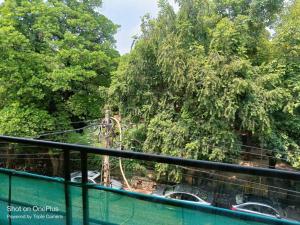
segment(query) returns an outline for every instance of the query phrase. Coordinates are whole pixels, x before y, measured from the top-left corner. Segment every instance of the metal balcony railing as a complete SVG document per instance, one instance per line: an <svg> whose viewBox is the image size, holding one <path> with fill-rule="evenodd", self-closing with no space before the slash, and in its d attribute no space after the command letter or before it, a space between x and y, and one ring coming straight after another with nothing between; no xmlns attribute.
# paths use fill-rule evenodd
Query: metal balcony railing
<svg viewBox="0 0 300 225"><path fill-rule="evenodd" d="M252 176L269 177L292 180L300 182L300 173L274 169L248 167L223 163L195 160L159 155L92 147L79 145L4 136L0 136L0 141L32 145L60 150L64 152L64 178L54 178L6 169L0 169L0 225L48 224L55 225L67 225L120 224L167 224L197 224L201 225L208 224L216 225L223 224L239 225L280 224L300 224L296 221L268 217L260 215L244 213L212 206L207 206L189 202L180 201L149 195L105 187L88 183L88 154L106 155L131 159L156 162L188 167L250 175ZM70 175L70 151L80 152L82 183L72 183Z"/></svg>

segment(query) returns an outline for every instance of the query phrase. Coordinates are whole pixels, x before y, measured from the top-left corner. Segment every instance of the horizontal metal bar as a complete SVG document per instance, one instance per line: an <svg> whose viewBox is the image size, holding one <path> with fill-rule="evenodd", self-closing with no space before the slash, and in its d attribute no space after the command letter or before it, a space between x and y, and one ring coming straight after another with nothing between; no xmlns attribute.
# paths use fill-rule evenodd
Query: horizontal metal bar
<svg viewBox="0 0 300 225"><path fill-rule="evenodd" d="M274 177L282 179L289 179L296 180L300 181L300 172L295 172L283 170L264 168L253 167L236 165L232 164L199 160L183 159L183 158L160 155L153 154L149 154L138 152L101 148L94 147L75 144L71 144L48 141L30 139L24 138L5 136L0 136L0 140L5 141L16 143L30 144L34 144L34 145L65 150L81 151L85 151L88 153L113 156L118 157L148 161L177 165L199 168L221 171L240 173L244 174L260 176L269 177Z"/></svg>
<svg viewBox="0 0 300 225"><path fill-rule="evenodd" d="M59 177L52 177L40 175L27 172L23 171L18 171L9 169L1 168L0 169L0 173L8 175L11 175L17 177L25 177L33 179L48 181L60 183L64 183L64 179Z"/></svg>

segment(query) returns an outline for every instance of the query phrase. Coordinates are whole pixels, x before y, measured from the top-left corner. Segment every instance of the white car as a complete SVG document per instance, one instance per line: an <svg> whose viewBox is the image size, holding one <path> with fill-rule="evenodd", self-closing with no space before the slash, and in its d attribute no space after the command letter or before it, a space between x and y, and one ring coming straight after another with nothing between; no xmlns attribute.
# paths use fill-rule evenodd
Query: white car
<svg viewBox="0 0 300 225"><path fill-rule="evenodd" d="M184 184L177 184L179 185L172 186L166 185L162 185L158 186L154 192L151 194L158 196L171 199L179 200L187 202L191 202L203 205L210 205L212 204L208 202L210 198L209 197L207 193L200 189L200 188Z"/></svg>
<svg viewBox="0 0 300 225"><path fill-rule="evenodd" d="M96 184L101 182L100 178L101 174L100 172L94 171L88 171L88 183L91 183ZM75 172L71 173L71 182L74 182L81 183L82 179L82 176L81 172L77 171L79 172Z"/></svg>
<svg viewBox="0 0 300 225"><path fill-rule="evenodd" d="M212 204L205 201L199 197L193 194L184 192L171 192L173 193L169 193L164 196L166 198L174 199L183 201L187 202L191 202L203 205L210 205Z"/></svg>
<svg viewBox="0 0 300 225"><path fill-rule="evenodd" d="M277 218L281 218L280 214L277 210L270 206L269 205L256 202L248 202L237 205L233 205L231 209L234 210L243 212L256 214L270 217Z"/></svg>
<svg viewBox="0 0 300 225"><path fill-rule="evenodd" d="M97 171L88 171L88 183L97 184L98 184L102 185L101 180L101 173ZM82 179L82 175L80 171L76 172L71 173L71 182L81 183ZM111 185L110 187L117 189L123 189L123 187L122 183L114 179L111 179Z"/></svg>

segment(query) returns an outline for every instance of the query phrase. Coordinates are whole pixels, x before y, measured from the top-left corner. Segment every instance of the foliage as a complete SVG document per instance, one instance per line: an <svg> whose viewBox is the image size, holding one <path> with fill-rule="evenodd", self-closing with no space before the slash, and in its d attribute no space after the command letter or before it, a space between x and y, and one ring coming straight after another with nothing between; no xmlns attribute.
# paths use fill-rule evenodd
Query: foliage
<svg viewBox="0 0 300 225"><path fill-rule="evenodd" d="M73 0L65 1L57 0L41 1L29 1L7 0L0 7L0 120L0 133L8 135L35 136L46 131L67 129L72 127L71 122L85 119L98 118L104 103L101 93L103 88L109 86L110 80L110 74L117 64L118 53L114 48L114 41L113 36L116 32L117 26L104 16L99 13L96 9L101 6L101 0L77 1Z"/></svg>
<svg viewBox="0 0 300 225"><path fill-rule="evenodd" d="M266 146L272 146L275 142L275 147L287 153L287 157L294 167L300 168L300 151L299 147L300 143L299 141L300 135L300 94L300 26L300 22L298 18L300 17L300 1L296 1L292 4L283 12L281 19L276 28L277 32L272 42L273 54L271 63L269 63L268 71L271 76L276 76L275 80L281 89L281 93L289 93L282 96L283 103L281 110L277 110L271 115L274 122L271 135L266 137Z"/></svg>
<svg viewBox="0 0 300 225"><path fill-rule="evenodd" d="M166 0L159 1L160 11L158 19L152 19L147 16L142 21L142 33L130 54L122 57L118 70L113 76L109 92L111 106L119 110L123 117L145 127L143 135L144 139L142 149L147 152L152 152L197 159L204 159L222 161L231 161L243 149L241 144L249 144L281 151L280 156L288 154L290 162L296 166L300 164L297 158L291 159L299 150L299 64L299 19L299 0L288 9L282 0L228 0L224 1L214 0L178 0L181 9L176 14ZM173 173L170 179L181 179L176 170L157 165L158 171L163 174L167 172ZM274 40L270 37L267 27L276 27Z"/></svg>

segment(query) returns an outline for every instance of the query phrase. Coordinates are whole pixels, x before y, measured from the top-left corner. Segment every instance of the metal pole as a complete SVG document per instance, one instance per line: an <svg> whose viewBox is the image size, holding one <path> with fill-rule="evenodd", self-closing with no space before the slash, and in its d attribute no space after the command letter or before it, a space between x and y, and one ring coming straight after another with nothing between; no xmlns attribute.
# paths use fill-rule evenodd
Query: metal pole
<svg viewBox="0 0 300 225"><path fill-rule="evenodd" d="M69 192L69 183L71 179L70 174L70 150L64 150L64 177L65 181L64 183L65 199L66 217L66 225L71 225L72 218L71 203Z"/></svg>
<svg viewBox="0 0 300 225"><path fill-rule="evenodd" d="M88 195L88 190L87 186L88 180L87 159L87 152L83 150L81 152L81 164L82 182L82 201L83 219L83 225L87 225L89 224L89 220Z"/></svg>
<svg viewBox="0 0 300 225"><path fill-rule="evenodd" d="M110 118L110 110L106 110L105 113L105 147L107 148L111 148L112 146L112 136L111 138L112 132L112 126ZM103 157L103 164L102 168L103 178L103 185L109 187L110 185L110 169L109 160L109 156L105 155Z"/></svg>
<svg viewBox="0 0 300 225"><path fill-rule="evenodd" d="M106 110L105 113L105 117L104 121L105 125L105 147L107 148L111 148L112 146L112 136L111 138L112 132L112 126L110 118L110 110ZM103 158L102 170L103 176L103 185L107 187L111 186L110 185L110 172L109 157L108 155L104 155ZM105 204L105 220L106 222L109 221L109 204L108 197L109 193L106 192L104 196L105 196L105 200L104 198Z"/></svg>

